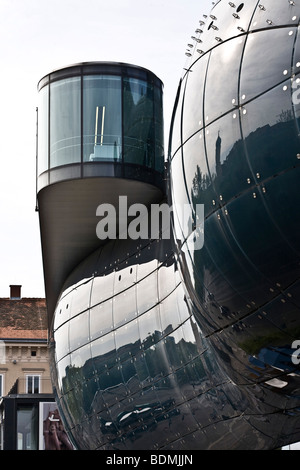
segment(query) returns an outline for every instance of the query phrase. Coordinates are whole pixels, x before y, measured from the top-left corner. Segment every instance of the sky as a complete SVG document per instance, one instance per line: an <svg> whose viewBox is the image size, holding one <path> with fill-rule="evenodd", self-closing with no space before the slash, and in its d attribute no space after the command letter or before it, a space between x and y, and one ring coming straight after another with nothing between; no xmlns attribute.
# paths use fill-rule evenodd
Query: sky
<svg viewBox="0 0 300 470"><path fill-rule="evenodd" d="M14 0L0 0L0 165L0 213L1 219L0 242L0 297L9 297L9 284L21 284L23 297L45 297L38 214L35 210L36 196L35 186L36 150L36 108L38 104L37 82L45 75L54 70L74 63L92 61L113 61L130 63L147 68L157 75L164 83L165 135L167 140L170 119L177 88L186 60L185 51L204 14L209 14L213 3L207 0Z"/></svg>

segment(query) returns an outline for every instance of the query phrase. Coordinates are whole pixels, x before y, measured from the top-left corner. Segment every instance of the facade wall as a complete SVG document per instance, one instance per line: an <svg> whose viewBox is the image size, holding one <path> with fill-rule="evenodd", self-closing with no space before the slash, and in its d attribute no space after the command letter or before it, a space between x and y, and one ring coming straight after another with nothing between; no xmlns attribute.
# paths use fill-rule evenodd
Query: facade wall
<svg viewBox="0 0 300 470"><path fill-rule="evenodd" d="M2 396L7 395L15 384L18 382L17 393L27 393L28 387L28 376L38 376L40 379L40 393L52 393L52 386L50 378L48 345L44 344L31 342L29 343L24 342L20 343L16 341L15 343L5 344L5 356L3 362L3 352L0 367L0 373L2 376L3 383L2 388Z"/></svg>

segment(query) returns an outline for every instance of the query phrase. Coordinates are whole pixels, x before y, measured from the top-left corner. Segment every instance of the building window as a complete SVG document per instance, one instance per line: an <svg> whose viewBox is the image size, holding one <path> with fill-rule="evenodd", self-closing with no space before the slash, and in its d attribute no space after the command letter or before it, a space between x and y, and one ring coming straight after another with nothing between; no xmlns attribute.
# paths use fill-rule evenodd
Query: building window
<svg viewBox="0 0 300 470"><path fill-rule="evenodd" d="M17 411L17 450L38 450L38 413L37 409L35 405L19 405Z"/></svg>
<svg viewBox="0 0 300 470"><path fill-rule="evenodd" d="M83 78L83 161L117 161L121 159L122 139L122 130L121 81L121 77L107 76L88 76Z"/></svg>
<svg viewBox="0 0 300 470"><path fill-rule="evenodd" d="M41 384L40 375L27 375L26 378L26 393L31 394L36 394L40 393L40 386Z"/></svg>
<svg viewBox="0 0 300 470"><path fill-rule="evenodd" d="M50 91L50 104L51 108L50 121L50 168L56 167L62 165L74 163L81 161L81 81L80 76L59 81L51 84Z"/></svg>

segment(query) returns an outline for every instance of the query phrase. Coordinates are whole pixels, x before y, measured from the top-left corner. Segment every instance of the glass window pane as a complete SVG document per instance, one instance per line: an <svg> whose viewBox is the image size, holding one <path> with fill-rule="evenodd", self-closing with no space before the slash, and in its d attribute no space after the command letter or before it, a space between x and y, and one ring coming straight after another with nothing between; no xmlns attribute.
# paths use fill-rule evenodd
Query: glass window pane
<svg viewBox="0 0 300 470"><path fill-rule="evenodd" d="M89 76L83 78L83 161L119 160L121 157L122 141L121 104L121 78L112 76Z"/></svg>
<svg viewBox="0 0 300 470"><path fill-rule="evenodd" d="M191 71L188 75L186 88L184 97L183 118L183 141L187 140L192 134L204 127L203 116L203 100L204 88L207 65L209 57L209 53L207 55L197 61L192 67ZM178 110L179 114L181 111L179 108Z"/></svg>
<svg viewBox="0 0 300 470"><path fill-rule="evenodd" d="M115 271L114 271L106 275L94 277L93 284L91 294L91 299L90 303L91 307L112 297L113 295L114 281L115 275Z"/></svg>
<svg viewBox="0 0 300 470"><path fill-rule="evenodd" d="M218 204L222 205L248 187L247 180L250 171L245 154L244 147L244 143L241 137L239 118L238 112L232 112L221 118L206 128L205 133L205 138L207 161L212 182L212 188L205 192L206 197L205 204L209 205L210 209L215 209ZM213 204L213 199L215 202L215 207Z"/></svg>
<svg viewBox="0 0 300 470"><path fill-rule="evenodd" d="M160 267L158 271L158 279L159 299L160 301L172 292L175 288L178 281L175 270L176 268L175 263L172 262L173 258Z"/></svg>
<svg viewBox="0 0 300 470"><path fill-rule="evenodd" d="M136 288L135 286L113 297L113 317L114 327L117 327L133 319L137 315L136 300Z"/></svg>
<svg viewBox="0 0 300 470"><path fill-rule="evenodd" d="M158 306L138 317L140 336L141 342L144 346L146 348L153 343L158 341L161 337L161 327L159 311L159 307Z"/></svg>
<svg viewBox="0 0 300 470"><path fill-rule="evenodd" d="M76 349L89 341L89 310L77 316L70 321L69 334L70 348L70 352Z"/></svg>
<svg viewBox="0 0 300 470"><path fill-rule="evenodd" d="M50 168L58 166L82 161L81 159L81 78L71 78L52 83L50 87Z"/></svg>
<svg viewBox="0 0 300 470"><path fill-rule="evenodd" d="M154 148L155 136L154 127L153 86L144 81L130 78L124 78L124 104L123 102L124 109L123 113L124 119L124 161L127 163L133 163L149 167L154 168Z"/></svg>
<svg viewBox="0 0 300 470"><path fill-rule="evenodd" d="M285 78L285 74L290 73L291 60L296 31L290 28L280 28L280 29L269 31L269 30L257 32L250 35L247 40L242 64L241 75L241 83L240 87L241 93L241 102L246 101L262 93L281 82ZM293 34L288 34L291 30Z"/></svg>
<svg viewBox="0 0 300 470"><path fill-rule="evenodd" d="M191 223L188 227L187 221L184 215L188 216L188 214L184 214L184 208L188 208L190 204L189 198L186 189L186 185L184 176L184 172L182 162L182 151L180 150L174 157L171 164L171 174L172 188L171 186L173 206L174 216L178 217L179 226L177 224L176 228L179 227L180 226L182 233L180 231L176 232L176 239L182 239L182 234L183 232L185 237L186 237L191 228Z"/></svg>
<svg viewBox="0 0 300 470"><path fill-rule="evenodd" d="M116 346L117 354L117 359L122 362L131 357L135 356L139 353L140 345L140 338L138 324L138 320L136 319L121 327L116 330L115 335Z"/></svg>
<svg viewBox="0 0 300 470"><path fill-rule="evenodd" d="M205 98L204 121L206 125L238 105L238 86L240 63L244 47L245 37L239 37L230 40L225 44L212 50L208 66L205 87ZM198 94L201 89L198 85L195 89L194 94L197 88ZM203 61L201 58L200 65Z"/></svg>
<svg viewBox="0 0 300 470"><path fill-rule="evenodd" d="M175 291L162 301L159 306L160 310L161 325L163 334L166 334L175 329L179 326L180 322L180 318L179 316L177 300L176 291Z"/></svg>
<svg viewBox="0 0 300 470"><path fill-rule="evenodd" d="M272 28L271 34L272 36L274 26L287 24L288 25L297 23L299 18L297 14L297 8L294 2L290 1L286 8L283 6L283 2L279 0L264 0L262 9L259 1L255 12L253 16L251 24L251 28L255 29L264 28Z"/></svg>
<svg viewBox="0 0 300 470"><path fill-rule="evenodd" d="M57 362L67 354L69 353L69 322L67 322L59 328L54 332L54 338L56 346L55 345L56 357Z"/></svg>
<svg viewBox="0 0 300 470"><path fill-rule="evenodd" d="M157 275L157 271L143 279L142 281L137 284L137 311L139 315L151 308L158 303L158 296Z"/></svg>
<svg viewBox="0 0 300 470"><path fill-rule="evenodd" d="M242 117L242 125L246 148L252 171L259 183L271 176L289 168L299 164L297 157L299 150L299 141L298 130L295 123L291 97L292 91L290 79L279 85L245 106L246 113Z"/></svg>
<svg viewBox="0 0 300 470"><path fill-rule="evenodd" d="M90 297L92 285L92 280L89 280L89 281L82 284L79 284L69 295L72 299L70 311L70 317L72 317L88 309L90 305Z"/></svg>
<svg viewBox="0 0 300 470"><path fill-rule="evenodd" d="M161 90L154 86L154 100L155 122L155 170L161 172L163 171L164 167L164 140L163 105L163 99L162 95Z"/></svg>
<svg viewBox="0 0 300 470"><path fill-rule="evenodd" d="M211 137L211 130L208 128L199 132L186 142L183 148L184 170L187 192L185 204L189 203L187 197L189 195L194 211L196 208L196 204L204 204L205 215L207 215L215 209L213 202L217 198L214 187L212 175L209 170L206 155L206 150L209 152L209 147L207 150L205 144ZM214 140L213 145L214 145L212 158L216 159L216 147L218 136L218 134L212 137ZM184 221L181 222L184 228ZM191 232L186 231L186 235Z"/></svg>
<svg viewBox="0 0 300 470"><path fill-rule="evenodd" d="M23 406L19 405L17 411L17 450L38 450L38 415L37 408L33 405Z"/></svg>
<svg viewBox="0 0 300 470"><path fill-rule="evenodd" d="M116 355L115 336L114 331L108 334L99 338L91 343L91 351L95 369L98 374L100 374L104 372L115 365Z"/></svg>
<svg viewBox="0 0 300 470"><path fill-rule="evenodd" d="M90 336L92 340L103 335L107 333L113 329L112 308L112 299L109 300L94 307L90 310Z"/></svg>
<svg viewBox="0 0 300 470"><path fill-rule="evenodd" d="M48 110L49 88L50 87L46 86L39 93L38 119L38 175L39 175L48 169Z"/></svg>
<svg viewBox="0 0 300 470"><path fill-rule="evenodd" d="M36 394L40 393L40 376L34 375L30 375L26 376L26 393L32 394Z"/></svg>

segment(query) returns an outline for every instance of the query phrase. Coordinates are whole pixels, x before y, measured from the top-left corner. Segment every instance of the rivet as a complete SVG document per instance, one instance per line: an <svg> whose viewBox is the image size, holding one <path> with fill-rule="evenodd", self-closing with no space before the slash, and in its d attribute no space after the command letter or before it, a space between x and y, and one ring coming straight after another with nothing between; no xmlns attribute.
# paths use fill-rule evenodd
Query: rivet
<svg viewBox="0 0 300 470"><path fill-rule="evenodd" d="M253 194L253 198L256 198L257 196L255 192Z"/></svg>
<svg viewBox="0 0 300 470"><path fill-rule="evenodd" d="M260 176L260 173L256 173L256 176L259 180Z"/></svg>
<svg viewBox="0 0 300 470"><path fill-rule="evenodd" d="M289 31L289 36L292 36L294 32L293 31Z"/></svg>
<svg viewBox="0 0 300 470"><path fill-rule="evenodd" d="M300 154L298 152L297 156L297 160L298 158L300 161Z"/></svg>
<svg viewBox="0 0 300 470"><path fill-rule="evenodd" d="M247 178L247 183L250 184L251 183L251 179L249 178Z"/></svg>

